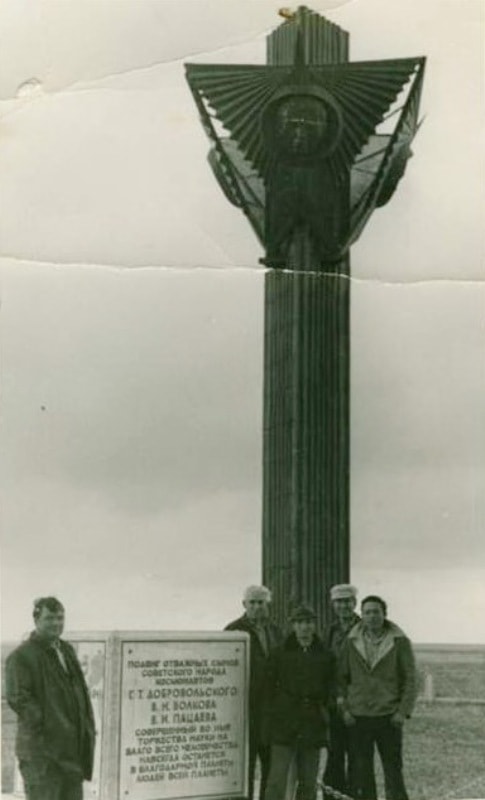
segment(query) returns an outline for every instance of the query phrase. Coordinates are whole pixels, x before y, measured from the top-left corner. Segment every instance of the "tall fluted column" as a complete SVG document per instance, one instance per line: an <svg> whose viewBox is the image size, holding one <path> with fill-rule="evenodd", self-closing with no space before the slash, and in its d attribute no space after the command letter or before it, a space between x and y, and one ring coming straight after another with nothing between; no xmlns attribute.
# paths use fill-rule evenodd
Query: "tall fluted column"
<svg viewBox="0 0 485 800"><path fill-rule="evenodd" d="M348 581L349 574L349 370L350 366L349 323L350 285L348 260L330 265L327 272L315 259L307 230L299 229L295 234L288 271L270 270L265 278L265 295L263 527L263 581L274 590L274 614L283 623L291 605L304 600L314 606L322 624L328 620L328 590L333 583Z"/></svg>

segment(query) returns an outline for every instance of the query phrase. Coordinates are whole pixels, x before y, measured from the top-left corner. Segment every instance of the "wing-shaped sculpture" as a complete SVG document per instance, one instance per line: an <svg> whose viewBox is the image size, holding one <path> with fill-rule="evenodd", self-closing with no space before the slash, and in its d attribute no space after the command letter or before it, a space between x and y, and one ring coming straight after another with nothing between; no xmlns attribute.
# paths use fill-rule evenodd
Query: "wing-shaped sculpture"
<svg viewBox="0 0 485 800"><path fill-rule="evenodd" d="M294 64L282 66L210 65L186 64L187 79L207 133L213 144L210 161L219 183L230 200L244 210L259 238L266 247L266 264L285 265L286 253L295 227L304 225L309 229L322 261L336 263L359 235L373 210L388 201L403 173L411 153L410 146L418 126L418 110L424 70L424 58L412 58L361 62L305 63L301 36L296 34ZM381 124L391 115L396 122L393 131L380 131Z"/></svg>
<svg viewBox="0 0 485 800"><path fill-rule="evenodd" d="M262 122L271 104L288 94L297 93L318 96L325 102L325 97L339 109L342 116L342 132L337 150L332 155L337 167L350 167L355 157L362 149L419 64L419 58L384 61L293 68L285 67L205 65L186 65L188 83L210 117L210 108L244 155L262 177L266 178L271 160L271 148L265 140Z"/></svg>
<svg viewBox="0 0 485 800"><path fill-rule="evenodd" d="M210 152L208 158L216 178L228 200L233 204L241 208L247 216L259 240L264 247L265 189L263 181L248 161L244 157L233 141L227 137L220 140L220 149L213 147Z"/></svg>
<svg viewBox="0 0 485 800"><path fill-rule="evenodd" d="M419 107L424 77L425 59L421 59L408 91L407 97L401 108L392 132L371 137L366 147L355 161L352 170L351 216L349 245L357 239L375 208L383 206L389 201L405 171L408 161L412 154L411 145L419 127Z"/></svg>

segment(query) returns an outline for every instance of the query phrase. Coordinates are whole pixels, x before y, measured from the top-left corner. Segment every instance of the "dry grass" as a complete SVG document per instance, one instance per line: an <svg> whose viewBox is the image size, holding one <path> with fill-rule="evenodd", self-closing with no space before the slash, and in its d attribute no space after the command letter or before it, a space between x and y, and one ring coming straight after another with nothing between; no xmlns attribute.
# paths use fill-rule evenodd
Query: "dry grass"
<svg viewBox="0 0 485 800"><path fill-rule="evenodd" d="M412 800L444 800L454 798L485 798L485 761L484 757L485 711L484 706L438 705L429 705L419 704L412 718L405 726L404 761L405 780L409 795ZM382 778L378 781L382 788ZM381 789L380 796L384 796Z"/></svg>
<svg viewBox="0 0 485 800"><path fill-rule="evenodd" d="M432 675L436 697L475 698L485 698L485 661L466 664L453 662L449 663L434 663L429 665L429 671Z"/></svg>

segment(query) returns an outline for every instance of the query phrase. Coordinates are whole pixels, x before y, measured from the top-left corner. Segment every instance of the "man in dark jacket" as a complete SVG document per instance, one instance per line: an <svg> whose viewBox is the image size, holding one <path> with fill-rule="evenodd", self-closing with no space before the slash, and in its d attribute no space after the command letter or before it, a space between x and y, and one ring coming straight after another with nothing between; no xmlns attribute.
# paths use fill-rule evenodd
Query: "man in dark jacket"
<svg viewBox="0 0 485 800"><path fill-rule="evenodd" d="M269 616L271 593L265 586L250 586L245 591L243 601L245 614L227 625L225 630L246 631L250 636L250 670L249 693L249 799L253 799L256 761L259 756L261 768L261 777L259 797L263 800L269 768L270 750L269 746L263 742L261 733L263 696L267 661L270 651L282 642L283 635L279 627L270 621Z"/></svg>
<svg viewBox="0 0 485 800"><path fill-rule="evenodd" d="M349 794L353 785L351 773L353 761L350 756L351 739L349 730L345 724L334 702L330 709L330 737L327 761L324 774L324 783L343 793ZM360 617L355 613L357 598L357 591L355 587L349 584L341 584L331 587L330 596L334 619L328 630L325 642L332 652L337 662L340 656L343 646L351 629L360 621Z"/></svg>
<svg viewBox="0 0 485 800"><path fill-rule="evenodd" d="M290 617L294 631L280 647L271 654L268 665L265 704L265 727L267 738L271 745L271 763L265 800L284 800L290 765L296 756L296 760L299 800L316 800L316 786L321 748L327 745L328 735L328 710L334 686L334 659L332 653L316 634L316 617L312 609L306 606L299 606Z"/></svg>
<svg viewBox="0 0 485 800"><path fill-rule="evenodd" d="M349 727L352 739L352 755L355 759L353 797L365 800L377 800L373 770L374 745L378 749L384 772L386 800L408 800L402 773L402 731L405 720L411 715L416 697L416 673L414 657L410 641L398 626L387 620L386 602L377 596L368 596L361 603L362 621L353 628L344 644L339 665L339 690L338 703L342 711L344 720Z"/></svg>
<svg viewBox="0 0 485 800"><path fill-rule="evenodd" d="M95 733L93 713L88 691L80 665L72 646L60 638L64 625L64 607L55 597L44 597L34 602L34 614L35 630L28 639L11 653L6 662L6 691L7 701L18 717L16 752L28 800L82 800L82 781L92 777Z"/></svg>

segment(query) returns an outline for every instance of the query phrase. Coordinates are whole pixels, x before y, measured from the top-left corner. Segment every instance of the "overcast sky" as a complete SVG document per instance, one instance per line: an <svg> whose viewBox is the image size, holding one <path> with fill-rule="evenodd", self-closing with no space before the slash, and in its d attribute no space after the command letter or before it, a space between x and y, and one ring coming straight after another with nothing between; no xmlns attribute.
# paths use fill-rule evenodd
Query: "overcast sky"
<svg viewBox="0 0 485 800"><path fill-rule="evenodd" d="M262 63L265 35L280 22L274 0L126 0L122 2L5 0L0 8L1 263L2 495L2 638L17 638L29 628L32 598L57 593L65 602L71 629L216 629L238 614L243 586L260 580L263 273L257 262L262 253L244 217L223 198L206 162L207 144L183 76L183 60ZM391 614L416 641L482 642L485 607L484 314L482 0L355 0L311 5L351 33L351 59L428 56L422 111L425 116L406 175L390 205L376 212L352 252L352 575L362 595L377 591L389 599Z"/></svg>

